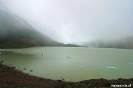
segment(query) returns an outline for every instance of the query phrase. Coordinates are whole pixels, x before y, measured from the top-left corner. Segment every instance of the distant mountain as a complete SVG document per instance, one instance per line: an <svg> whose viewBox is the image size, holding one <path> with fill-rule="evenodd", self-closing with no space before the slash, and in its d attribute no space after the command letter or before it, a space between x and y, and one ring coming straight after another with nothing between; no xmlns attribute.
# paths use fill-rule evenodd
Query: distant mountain
<svg viewBox="0 0 133 88"><path fill-rule="evenodd" d="M104 41L101 39L89 42L90 43L85 43L86 46L91 46L89 47L93 46L91 47L104 48L113 48L126 49L133 49L133 34L129 35L128 35L119 39L115 40L108 41Z"/></svg>
<svg viewBox="0 0 133 88"><path fill-rule="evenodd" d="M10 11L3 5L3 6L2 8L2 4L0 4L0 48L22 48L26 47L41 46L66 46L62 43L60 43L53 40L46 36L40 32L36 30L24 19L16 15L15 15Z"/></svg>
<svg viewBox="0 0 133 88"><path fill-rule="evenodd" d="M129 49L133 49L133 34L122 38L118 40L116 44L117 48L124 48Z"/></svg>

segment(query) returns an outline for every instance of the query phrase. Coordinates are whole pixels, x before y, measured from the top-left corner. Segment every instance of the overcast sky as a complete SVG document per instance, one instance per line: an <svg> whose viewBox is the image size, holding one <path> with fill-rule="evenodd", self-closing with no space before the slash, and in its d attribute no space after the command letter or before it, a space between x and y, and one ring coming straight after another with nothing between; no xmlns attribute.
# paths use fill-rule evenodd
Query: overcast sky
<svg viewBox="0 0 133 88"><path fill-rule="evenodd" d="M35 29L40 31L44 34L53 39L59 42L67 43L74 42L88 42L99 38L102 39L108 40L117 39L126 35L128 35L133 34L133 0L0 0L5 6L15 14L23 18L29 22Z"/></svg>

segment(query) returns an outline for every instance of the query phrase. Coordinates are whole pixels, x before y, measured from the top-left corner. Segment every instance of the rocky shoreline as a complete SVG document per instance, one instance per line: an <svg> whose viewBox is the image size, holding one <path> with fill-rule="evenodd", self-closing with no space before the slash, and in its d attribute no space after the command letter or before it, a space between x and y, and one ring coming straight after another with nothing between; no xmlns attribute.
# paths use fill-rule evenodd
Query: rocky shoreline
<svg viewBox="0 0 133 88"><path fill-rule="evenodd" d="M53 80L42 78L36 76L32 76L28 74L22 72L15 69L15 67L7 66L2 64L2 62L0 62L0 88L110 88L114 87L115 88L115 85L119 86L123 85L123 88L125 88L125 86L132 88L133 86L133 78L127 79L122 78L109 80L101 78L99 79L94 79L86 80L78 82L66 82L62 80Z"/></svg>

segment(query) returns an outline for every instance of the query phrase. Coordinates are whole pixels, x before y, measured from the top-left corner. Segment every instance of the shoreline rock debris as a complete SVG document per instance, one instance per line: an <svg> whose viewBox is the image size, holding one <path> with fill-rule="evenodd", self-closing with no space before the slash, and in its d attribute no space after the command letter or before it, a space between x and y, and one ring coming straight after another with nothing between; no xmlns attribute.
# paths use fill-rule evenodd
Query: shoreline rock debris
<svg viewBox="0 0 133 88"><path fill-rule="evenodd" d="M103 78L93 79L85 80L77 82L66 82L65 79L64 80L55 80L47 79L35 76L34 76L24 73L23 72L16 69L8 66L6 65L0 64L0 80L1 78L0 83L0 88L111 88L111 85L124 85L122 84L131 85L129 84L133 85L133 78L125 79L126 78L121 78L108 80ZM64 78L63 77L61 77L62 79Z"/></svg>

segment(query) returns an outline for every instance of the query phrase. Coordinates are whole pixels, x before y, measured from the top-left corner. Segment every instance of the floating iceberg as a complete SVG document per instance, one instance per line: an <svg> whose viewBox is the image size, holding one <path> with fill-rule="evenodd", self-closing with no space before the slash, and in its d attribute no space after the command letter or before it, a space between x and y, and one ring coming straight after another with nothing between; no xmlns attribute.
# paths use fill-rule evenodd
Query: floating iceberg
<svg viewBox="0 0 133 88"><path fill-rule="evenodd" d="M108 68L106 69L112 70L116 70L118 68L111 66L109 66L105 68Z"/></svg>
<svg viewBox="0 0 133 88"><path fill-rule="evenodd" d="M128 62L128 64L133 65L133 62Z"/></svg>
<svg viewBox="0 0 133 88"><path fill-rule="evenodd" d="M83 68L83 65L82 65L80 66L79 67L79 68Z"/></svg>

